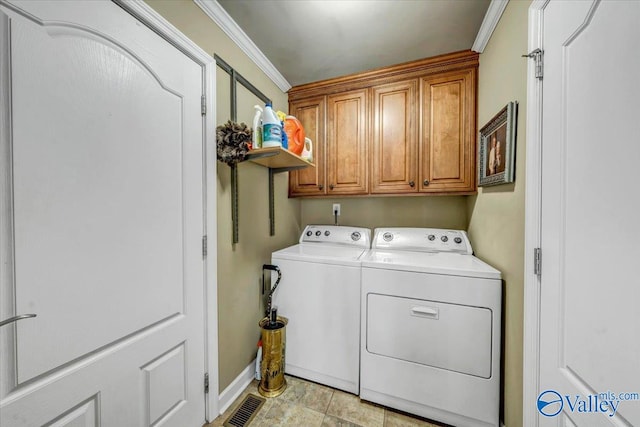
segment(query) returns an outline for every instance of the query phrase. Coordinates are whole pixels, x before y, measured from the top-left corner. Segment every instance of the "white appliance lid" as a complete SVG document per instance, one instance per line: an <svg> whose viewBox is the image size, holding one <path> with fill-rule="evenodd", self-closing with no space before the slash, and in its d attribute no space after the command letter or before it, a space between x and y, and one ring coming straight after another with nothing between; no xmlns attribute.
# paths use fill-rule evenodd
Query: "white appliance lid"
<svg viewBox="0 0 640 427"><path fill-rule="evenodd" d="M338 244L318 243L301 243L296 245L285 248L272 253L272 262L277 265L277 259L300 261L328 264L354 266L360 267L360 258L367 250L366 248L350 246L346 246Z"/></svg>
<svg viewBox="0 0 640 427"><path fill-rule="evenodd" d="M468 277L494 279L501 279L501 272L472 255L446 252L391 251L378 249L372 249L361 259L363 268L370 268L405 271Z"/></svg>

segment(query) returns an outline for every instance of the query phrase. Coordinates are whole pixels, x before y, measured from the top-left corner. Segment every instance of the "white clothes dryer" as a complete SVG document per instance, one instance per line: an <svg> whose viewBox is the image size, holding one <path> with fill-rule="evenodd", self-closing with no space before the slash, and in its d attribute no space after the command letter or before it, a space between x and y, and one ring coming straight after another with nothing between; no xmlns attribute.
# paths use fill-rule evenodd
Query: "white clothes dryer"
<svg viewBox="0 0 640 427"><path fill-rule="evenodd" d="M420 228L376 228L371 251L362 258L361 324L361 398L410 413L457 426L499 426L501 323L501 273L472 255L471 245L464 231Z"/></svg>
<svg viewBox="0 0 640 427"><path fill-rule="evenodd" d="M281 281L273 296L273 303L278 309L278 313L289 319L286 331L285 372L303 378L356 394L359 390L360 316L361 256L370 248L371 229L344 226L310 225L304 229L298 244L272 253L272 264L279 266L282 274Z"/></svg>

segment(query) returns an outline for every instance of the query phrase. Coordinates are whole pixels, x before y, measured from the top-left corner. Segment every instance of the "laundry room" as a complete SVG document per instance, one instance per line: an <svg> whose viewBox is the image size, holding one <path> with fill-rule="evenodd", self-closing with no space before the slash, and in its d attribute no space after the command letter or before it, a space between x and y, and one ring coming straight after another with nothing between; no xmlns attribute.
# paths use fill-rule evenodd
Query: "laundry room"
<svg viewBox="0 0 640 427"><path fill-rule="evenodd" d="M232 208L233 200L230 167L218 161L218 267L220 390L223 398L256 357L257 323L264 315L265 306L259 291L263 264L270 264L272 252L296 244L304 227L310 224L334 224L333 204L341 205L337 224L371 228L388 226L441 228L467 231L476 255L502 272L503 282L504 314L503 368L504 412L508 425L518 425L521 418L522 362L522 339L524 244L524 168L526 140L526 80L527 60L520 56L527 48L526 22L528 2L510 2L483 53L479 55L477 110L477 130L486 123L509 101L519 101L517 151L514 183L482 188L464 195L448 194L337 196L289 197L290 181L286 173L274 174L274 235L270 236L268 181L267 169L248 160L237 165L238 219L234 225ZM187 7L170 2L149 2L154 8L209 52L215 53L272 100L274 108L296 115L289 108L290 98L272 81L194 5ZM230 74L217 67L217 124L223 124L232 116L230 100ZM265 104L241 84L237 84L237 121L252 125L255 104ZM237 227L238 241L234 244L233 227ZM318 130L305 129L308 137L317 138L310 134Z"/></svg>
<svg viewBox="0 0 640 427"><path fill-rule="evenodd" d="M640 354L637 311L604 307L620 328L588 323L605 345L599 347L577 331L598 303L589 296L583 306L563 302L581 294L578 281L610 280L599 269L593 280L576 272L581 261L593 264L595 255L578 251L588 228L604 239L612 221L583 224L565 200L601 216L612 213L566 196L576 181L558 172L544 182L541 165L564 166L543 155L545 105L542 99L542 18L547 2L536 0L385 1L247 0L159 0L99 2L109 20L124 11L124 24L104 24L86 8L74 12L73 1L58 10L50 4L0 0L0 30L12 44L0 40L0 83L12 89L0 95L3 168L13 171L2 179L2 264L13 266L2 272L0 313L1 425L94 425L139 425L270 426L490 426L511 427L539 425L564 417L566 425L591 426L593 417L611 418L620 425L640 425L640 401L640 374L636 361ZM135 174L132 166L112 160L116 152L79 150L71 142L60 157L73 172L83 155L99 156L122 176L112 183L101 179L100 169L78 169L92 178L76 190L94 205L76 207L82 231L113 220L113 227L72 242L70 250L85 265L67 306L56 291L21 285L48 279L46 268L35 274L24 260L54 252L60 235L77 230L63 227L42 250L30 252L38 234L66 223L65 209L50 215L40 183L48 179L45 159L28 170L20 161L37 153L39 147L20 149L19 140L29 137L27 89L38 73L9 78L37 61L8 55L24 46L42 46L33 57L46 55L45 38L71 40L85 30L105 48L99 55L119 61L154 111L135 119L158 127L150 130L121 119L136 131L140 145L120 146L150 172ZM598 9L640 18L640 7L581 0L567 41L581 40L577 35L600 17ZM617 169L619 188L609 194L602 183L594 184L600 197L617 207L621 226L640 233L628 213L631 167ZM574 409L568 395L593 397L608 390L631 393L613 412ZM68 328L84 338L41 329L55 348L59 339L70 345L46 360L38 358L38 321L51 315L50 328ZM549 274L566 275L568 286L550 296L541 292L542 241L558 261L548 261ZM621 307L630 307L636 295L629 289L630 269L620 266L612 291ZM53 284L75 263L62 249L49 262ZM170 116L193 95L199 116L184 125ZM609 248L611 263L640 254L620 237ZM69 185L64 205L74 205L76 186L58 169L48 186ZM99 254L113 256L114 268L97 262L86 246L111 237ZM92 296L105 302L101 309L81 283L102 274L95 287L113 289ZM611 39L638 39L640 30L624 21ZM367 32L376 19L422 30L402 32L379 21L381 37ZM144 143L157 138L163 148L149 167ZM82 320L69 314L77 309L90 328L114 327L85 340ZM597 369L587 354L605 358L609 347L616 365ZM638 66L637 60L612 53L609 63ZM56 109L65 83L41 109ZM550 391L559 395L560 408L553 414L544 411L558 403L543 396ZM195 281L202 277L205 284L172 286L169 282ZM120 217L118 203L127 203L132 214ZM560 224L542 228L543 219L555 216ZM551 188L562 193L546 200L540 193ZM46 299L63 304L57 312L47 309ZM105 190L90 196L89 185L104 185ZM632 133L632 119L616 126ZM163 266L152 273L138 273L148 266ZM149 187L153 172L165 177ZM635 104L620 115L639 114ZM41 219L28 216L31 210L44 212ZM561 320L545 313L571 313ZM116 35L126 26L128 42ZM267 130L274 122L278 142ZM60 66L62 79L74 72ZM640 152L625 145L631 159ZM52 403L24 417L44 401ZM194 259L187 242L198 245ZM148 283L133 291L133 280ZM126 62L143 64L137 72ZM47 138L44 129L31 138ZM109 136L126 140L127 133Z"/></svg>

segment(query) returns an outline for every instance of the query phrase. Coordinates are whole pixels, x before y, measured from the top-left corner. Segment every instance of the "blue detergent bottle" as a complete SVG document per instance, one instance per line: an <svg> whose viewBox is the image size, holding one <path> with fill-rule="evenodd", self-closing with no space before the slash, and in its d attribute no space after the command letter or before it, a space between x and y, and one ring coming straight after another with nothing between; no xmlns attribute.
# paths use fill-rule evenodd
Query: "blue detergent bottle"
<svg viewBox="0 0 640 427"><path fill-rule="evenodd" d="M282 126L280 121L273 110L271 103L266 103L262 118L263 137L262 146L267 147L282 146Z"/></svg>

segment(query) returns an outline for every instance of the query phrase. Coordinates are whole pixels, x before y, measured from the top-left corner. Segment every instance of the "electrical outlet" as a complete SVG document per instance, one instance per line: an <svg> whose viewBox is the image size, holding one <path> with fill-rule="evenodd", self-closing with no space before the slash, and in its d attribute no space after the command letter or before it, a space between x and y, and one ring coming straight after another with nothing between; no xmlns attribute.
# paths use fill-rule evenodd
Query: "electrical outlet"
<svg viewBox="0 0 640 427"><path fill-rule="evenodd" d="M339 203L335 203L333 204L332 215L335 215L336 211L339 217L341 214L341 206Z"/></svg>

